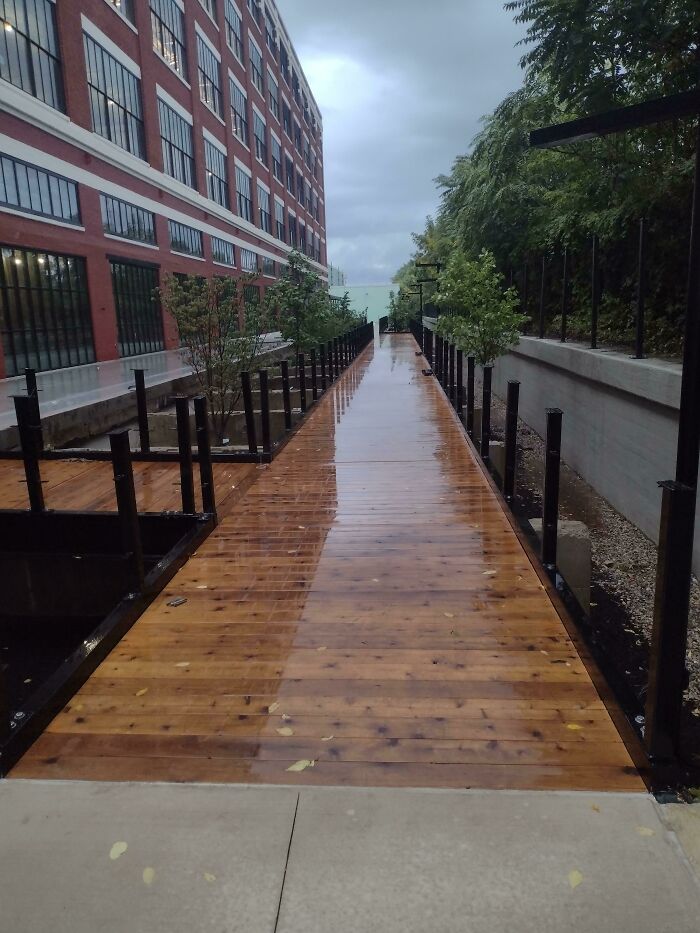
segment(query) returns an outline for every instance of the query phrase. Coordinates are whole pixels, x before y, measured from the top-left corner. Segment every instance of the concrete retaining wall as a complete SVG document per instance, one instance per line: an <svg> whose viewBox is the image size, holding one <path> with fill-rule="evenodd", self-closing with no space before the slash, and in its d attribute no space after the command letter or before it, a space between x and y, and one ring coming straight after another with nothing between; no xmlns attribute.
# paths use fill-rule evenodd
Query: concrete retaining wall
<svg viewBox="0 0 700 933"><path fill-rule="evenodd" d="M520 380L520 417L543 437L545 432L545 411L548 406L563 409L562 458L618 510L652 539L658 541L661 496L657 483L674 477L681 378L681 365L655 360L633 360L623 354L585 348L577 345L524 337L517 348L499 360L494 369L494 392L505 400L508 379ZM700 573L700 524L696 524L694 568L696 574Z"/></svg>

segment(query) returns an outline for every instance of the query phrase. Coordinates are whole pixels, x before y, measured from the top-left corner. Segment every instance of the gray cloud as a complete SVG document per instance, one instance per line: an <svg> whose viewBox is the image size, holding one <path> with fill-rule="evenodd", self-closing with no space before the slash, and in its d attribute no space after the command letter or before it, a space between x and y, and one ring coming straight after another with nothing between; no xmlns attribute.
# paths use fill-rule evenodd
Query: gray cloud
<svg viewBox="0 0 700 933"><path fill-rule="evenodd" d="M276 0L323 116L327 226L330 261L346 270L349 284L387 283L412 250L410 232L421 229L426 215L434 212L439 200L432 179L448 170L455 156L466 151L480 124L480 118L522 82L517 44L523 32L496 0L354 0L349 4L331 0Z"/></svg>

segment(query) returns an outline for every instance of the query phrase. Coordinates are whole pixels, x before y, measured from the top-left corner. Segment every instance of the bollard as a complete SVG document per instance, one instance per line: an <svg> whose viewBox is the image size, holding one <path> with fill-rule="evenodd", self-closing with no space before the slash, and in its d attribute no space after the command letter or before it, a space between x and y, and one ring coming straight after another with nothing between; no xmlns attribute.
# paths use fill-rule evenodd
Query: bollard
<svg viewBox="0 0 700 933"><path fill-rule="evenodd" d="M461 422L464 418L464 392L463 369L463 351L458 348L456 355L456 406Z"/></svg>
<svg viewBox="0 0 700 933"><path fill-rule="evenodd" d="M325 393L327 386L326 361L326 353L324 343L319 346L320 369L321 379L321 393Z"/></svg>
<svg viewBox="0 0 700 933"><path fill-rule="evenodd" d="M568 276L569 271L568 266L568 248L565 246L563 257L562 303L561 306L561 333L560 340L562 343L566 342L567 317L568 309L568 291L569 287Z"/></svg>
<svg viewBox="0 0 700 933"><path fill-rule="evenodd" d="M150 452L150 436L148 420L145 380L145 371L142 369L133 369L134 374L137 408L140 445L140 449L142 453L146 453Z"/></svg>
<svg viewBox="0 0 700 933"><path fill-rule="evenodd" d="M270 409L269 396L268 370L267 369L258 371L260 398L261 426L263 453L270 454L272 449L271 442Z"/></svg>
<svg viewBox="0 0 700 933"><path fill-rule="evenodd" d="M131 571L130 585L138 592L143 588L145 574L132 464L128 429L109 434L115 490L121 532L123 552L128 559Z"/></svg>
<svg viewBox="0 0 700 933"><path fill-rule="evenodd" d="M280 364L282 383L285 428L288 432L292 427L292 415L289 370L289 364L287 360L283 360Z"/></svg>
<svg viewBox="0 0 700 933"><path fill-rule="evenodd" d="M512 508L514 502L515 488L517 437L517 429L520 382L513 380L508 382L505 433L505 458L503 484L503 494L508 505Z"/></svg>
<svg viewBox="0 0 700 933"><path fill-rule="evenodd" d="M29 368L25 368L24 372L26 385L27 395L34 400L34 410L32 418L34 426L35 441L37 453L40 454L44 451L44 445L39 402L39 391L36 376L36 370Z"/></svg>
<svg viewBox="0 0 700 933"><path fill-rule="evenodd" d="M591 341L590 345L592 349L597 349L597 343L598 320L599 304L599 240L597 234L592 237L592 256L591 279Z"/></svg>
<svg viewBox="0 0 700 933"><path fill-rule="evenodd" d="M302 414L306 412L307 408L306 380L305 361L305 357L303 353L299 353L298 358L299 386L300 396L300 407Z"/></svg>
<svg viewBox="0 0 700 933"><path fill-rule="evenodd" d="M558 409L546 409L547 420L545 446L545 464L542 523L542 562L551 573L556 569L560 470L561 431L562 427L562 411Z"/></svg>
<svg viewBox="0 0 700 933"><path fill-rule="evenodd" d="M475 358L471 356L467 358L467 383L466 414L466 429L469 437L473 440L474 430L475 372Z"/></svg>
<svg viewBox="0 0 700 933"><path fill-rule="evenodd" d="M27 487L31 511L36 512L44 511L45 505L40 470L37 431L34 422L36 414L36 404L34 399L29 396L13 396Z"/></svg>
<svg viewBox="0 0 700 933"><path fill-rule="evenodd" d="M192 450L189 414L189 398L179 395L176 399L176 412L182 499L182 511L187 514L194 514L196 511L194 489Z"/></svg>
<svg viewBox="0 0 700 933"><path fill-rule="evenodd" d="M490 454L491 424L490 425L491 407L492 379L492 366L483 366L482 420L481 427L481 447L480 452L483 460L488 462Z"/></svg>
<svg viewBox="0 0 700 933"><path fill-rule="evenodd" d="M684 692L687 686L686 658L689 604L688 580L692 571L693 531L696 492L694 488L675 482L664 482L659 484L662 490L662 502L657 567L653 626L649 656L649 667L644 736L646 748L651 758L658 760L670 760L680 753L681 721Z"/></svg>
<svg viewBox="0 0 700 933"><path fill-rule="evenodd" d="M215 489L209 429L208 405L206 396L201 395L194 398L194 405L198 454L201 492L203 512L216 516Z"/></svg>
<svg viewBox="0 0 700 933"><path fill-rule="evenodd" d="M313 401L318 401L318 379L316 350L312 349L310 352L311 374L312 396Z"/></svg>
<svg viewBox="0 0 700 933"><path fill-rule="evenodd" d="M645 218L640 219L639 233L638 270L635 348L635 359L645 359L644 348L644 324L646 280L646 237L647 231Z"/></svg>
<svg viewBox="0 0 700 933"><path fill-rule="evenodd" d="M249 452L253 454L258 454L255 420L250 377L249 372L241 372L241 380L248 445Z"/></svg>

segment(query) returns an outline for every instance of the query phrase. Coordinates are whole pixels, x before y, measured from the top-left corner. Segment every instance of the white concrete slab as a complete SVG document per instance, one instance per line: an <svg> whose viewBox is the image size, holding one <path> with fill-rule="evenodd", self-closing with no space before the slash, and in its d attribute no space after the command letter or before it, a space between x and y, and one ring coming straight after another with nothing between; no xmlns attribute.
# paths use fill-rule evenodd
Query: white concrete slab
<svg viewBox="0 0 700 933"><path fill-rule="evenodd" d="M270 933L274 929L297 798L295 790L234 787L7 781L0 784L1 867L0 874L0 932L6 933Z"/></svg>
<svg viewBox="0 0 700 933"><path fill-rule="evenodd" d="M442 793L333 790L304 790L301 795L277 933L476 933L697 933L700 928L700 888L674 838L660 820L655 802L644 796L491 792Z"/></svg>

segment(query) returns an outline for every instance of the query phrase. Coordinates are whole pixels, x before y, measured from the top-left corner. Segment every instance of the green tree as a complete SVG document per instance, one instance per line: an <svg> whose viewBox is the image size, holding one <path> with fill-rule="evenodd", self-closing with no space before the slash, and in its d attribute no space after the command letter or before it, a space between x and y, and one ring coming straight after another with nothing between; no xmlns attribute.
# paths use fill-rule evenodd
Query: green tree
<svg viewBox="0 0 700 933"><path fill-rule="evenodd" d="M238 279L230 276L208 278L190 275L172 275L167 277L159 293L163 307L174 319L178 327L185 359L191 366L202 391L207 396L211 420L217 439L221 443L227 431L228 422L238 403L241 391L240 373L254 368L264 346L264 336L268 329L266 317L258 302L246 302L243 289L256 277L249 276Z"/></svg>
<svg viewBox="0 0 700 933"><path fill-rule="evenodd" d="M324 284L307 259L297 251L292 251L289 255L286 266L277 282L266 290L265 303L269 313L278 320L283 339L293 342L295 359L300 352L307 351L319 345L326 337L332 315L329 296Z"/></svg>

